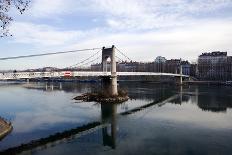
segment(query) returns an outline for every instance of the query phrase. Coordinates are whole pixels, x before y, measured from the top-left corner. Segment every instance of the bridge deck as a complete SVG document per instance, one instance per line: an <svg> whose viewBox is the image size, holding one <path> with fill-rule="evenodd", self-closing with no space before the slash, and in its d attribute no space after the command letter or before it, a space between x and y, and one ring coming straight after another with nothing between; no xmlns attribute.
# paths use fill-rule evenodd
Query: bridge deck
<svg viewBox="0 0 232 155"><path fill-rule="evenodd" d="M76 71L72 71L74 72L68 71L63 71L59 72L25 72L7 73L0 73L0 80L12 80L23 79L27 79L46 78L54 78L71 77L98 77L107 76L111 76L111 72L86 72L80 71L82 72ZM190 77L186 75L168 73L164 73L146 72L117 72L117 76L164 76L181 77L179 76L186 77Z"/></svg>

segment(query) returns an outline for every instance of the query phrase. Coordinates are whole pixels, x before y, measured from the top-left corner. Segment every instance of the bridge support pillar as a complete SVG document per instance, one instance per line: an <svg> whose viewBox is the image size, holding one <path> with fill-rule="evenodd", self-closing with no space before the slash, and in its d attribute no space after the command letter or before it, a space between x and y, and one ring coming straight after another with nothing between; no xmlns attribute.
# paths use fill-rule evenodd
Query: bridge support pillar
<svg viewBox="0 0 232 155"><path fill-rule="evenodd" d="M182 85L183 84L183 80L182 77L183 79L182 74L182 65L180 65L180 83L178 84Z"/></svg>
<svg viewBox="0 0 232 155"><path fill-rule="evenodd" d="M111 48L107 48L103 47L102 52L102 70L103 72L107 72L107 60L109 57L111 61L111 65L110 69L111 71L110 80L110 90L109 92L111 96L117 96L118 94L117 83L117 79L116 62L115 51L115 47L114 44ZM102 79L105 80L107 79Z"/></svg>
<svg viewBox="0 0 232 155"><path fill-rule="evenodd" d="M111 80L111 95L113 96L117 96L118 94L117 81L117 77L112 77Z"/></svg>
<svg viewBox="0 0 232 155"><path fill-rule="evenodd" d="M117 96L118 94L117 81L117 77L112 77L114 78L110 77L103 77L102 80L102 86L103 92L107 95L112 97L113 96Z"/></svg>

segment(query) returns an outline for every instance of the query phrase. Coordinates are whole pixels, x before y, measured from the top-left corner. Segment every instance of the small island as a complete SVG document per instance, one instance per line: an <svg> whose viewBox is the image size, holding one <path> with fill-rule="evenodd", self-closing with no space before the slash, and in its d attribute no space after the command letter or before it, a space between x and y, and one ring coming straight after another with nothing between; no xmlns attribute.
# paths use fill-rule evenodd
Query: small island
<svg viewBox="0 0 232 155"><path fill-rule="evenodd" d="M79 96L77 96L73 99L76 100L88 102L92 102L105 103L117 104L122 103L128 100L129 100L128 94L127 92L123 90L119 90L118 93L118 95L113 95L115 96L110 95L106 92L103 91L94 93L86 93Z"/></svg>

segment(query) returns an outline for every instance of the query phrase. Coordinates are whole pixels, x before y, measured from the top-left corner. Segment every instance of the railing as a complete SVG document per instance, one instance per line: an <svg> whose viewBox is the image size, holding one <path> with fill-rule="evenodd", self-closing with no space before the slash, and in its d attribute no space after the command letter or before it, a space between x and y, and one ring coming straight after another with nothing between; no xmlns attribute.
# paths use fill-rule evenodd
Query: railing
<svg viewBox="0 0 232 155"><path fill-rule="evenodd" d="M84 72L72 71L74 72L68 71L63 71L61 72L25 72L7 73L0 73L0 80L12 80L23 79L27 79L46 78L54 78L71 77L94 77L107 76L111 76L111 72ZM120 76L166 76L181 77L179 76L186 77L190 77L186 75L167 73L163 73L145 72L117 72L117 75Z"/></svg>
<svg viewBox="0 0 232 155"><path fill-rule="evenodd" d="M181 77L179 76L186 77L190 77L187 75L176 74L170 73L164 73L150 72L117 72L117 75L120 76L168 76Z"/></svg>

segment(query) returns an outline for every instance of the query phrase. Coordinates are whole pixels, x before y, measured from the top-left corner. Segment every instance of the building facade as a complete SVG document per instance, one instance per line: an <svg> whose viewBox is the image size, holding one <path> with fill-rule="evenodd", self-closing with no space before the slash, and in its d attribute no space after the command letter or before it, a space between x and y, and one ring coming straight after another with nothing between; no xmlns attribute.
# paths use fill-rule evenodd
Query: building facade
<svg viewBox="0 0 232 155"><path fill-rule="evenodd" d="M227 52L226 52L214 51L216 52L206 53L202 53L198 58L198 78L202 80L213 80L224 81L229 79L229 76L231 71L228 64L231 58L227 56Z"/></svg>
<svg viewBox="0 0 232 155"><path fill-rule="evenodd" d="M187 75L195 75L191 69L193 68L189 62L187 61L182 61L179 59L175 59L167 60L163 57L157 57L154 62L118 62L117 65L117 71L120 72L151 72L170 73L179 74L180 72L180 66L182 66L182 74ZM94 71L101 71L101 64L95 64L91 65L91 70ZM111 64L107 65L110 66L110 65ZM109 69L108 70L109 72Z"/></svg>

